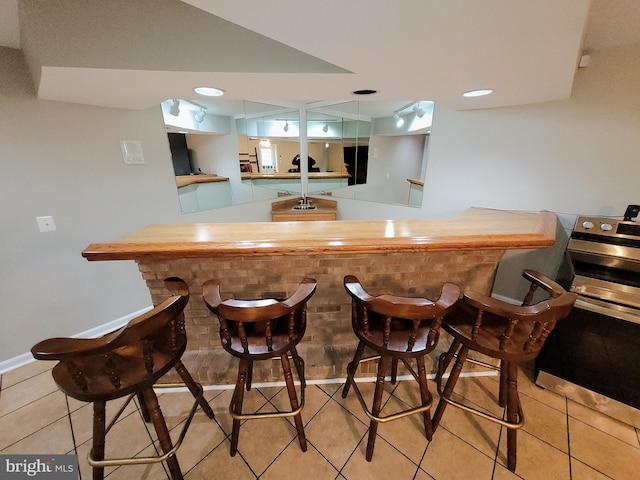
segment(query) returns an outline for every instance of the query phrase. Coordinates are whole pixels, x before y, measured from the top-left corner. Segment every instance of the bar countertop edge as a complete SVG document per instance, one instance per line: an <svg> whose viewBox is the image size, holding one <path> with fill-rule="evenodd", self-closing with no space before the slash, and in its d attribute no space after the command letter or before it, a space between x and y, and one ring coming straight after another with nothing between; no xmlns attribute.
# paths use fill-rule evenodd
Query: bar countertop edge
<svg viewBox="0 0 640 480"><path fill-rule="evenodd" d="M114 260L137 260L157 258L194 258L248 256L351 254L444 251L464 251L494 249L531 249L548 247L555 242L557 217L553 212L528 212L490 209L474 207L451 219L379 220L288 222L195 223L191 224L149 225L121 238L105 243L92 243L81 254L89 261Z"/></svg>

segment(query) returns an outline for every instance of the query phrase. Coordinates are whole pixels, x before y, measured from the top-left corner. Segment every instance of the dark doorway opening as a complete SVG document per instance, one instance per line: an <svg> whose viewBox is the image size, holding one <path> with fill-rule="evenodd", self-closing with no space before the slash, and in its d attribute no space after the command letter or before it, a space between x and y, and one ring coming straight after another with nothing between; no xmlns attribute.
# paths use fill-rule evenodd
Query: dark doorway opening
<svg viewBox="0 0 640 480"><path fill-rule="evenodd" d="M348 172L350 176L348 180L348 185L361 184L366 184L368 161L368 146L351 146L349 147L344 147L344 161Z"/></svg>

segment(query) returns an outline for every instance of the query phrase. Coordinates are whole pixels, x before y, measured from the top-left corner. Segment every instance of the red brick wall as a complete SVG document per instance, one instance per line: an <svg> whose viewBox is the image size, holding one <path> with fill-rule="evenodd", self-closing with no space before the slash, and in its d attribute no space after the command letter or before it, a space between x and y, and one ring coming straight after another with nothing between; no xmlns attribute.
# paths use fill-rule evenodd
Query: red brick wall
<svg viewBox="0 0 640 480"><path fill-rule="evenodd" d="M160 303L168 294L162 281L167 277L176 276L186 280L192 294L185 312L189 349L182 360L197 380L205 384L235 383L236 360L223 350L220 344L217 318L211 314L202 300L201 289L203 283L210 279L219 279L223 298L249 299L271 297L281 298L289 296L304 276L317 279L317 291L308 304L306 336L297 349L305 361L307 379L341 378L346 376L346 364L351 360L357 342L350 325L350 299L343 286L343 277L348 274L356 275L371 294L392 293L400 295L421 296L436 300L443 282L451 282L459 285L461 289L471 289L488 293L491 289L497 265L503 254L503 250L488 251L369 254L216 258L139 261L139 268L150 290L154 304ZM282 380L279 359L271 362L257 362L254 368L254 383ZM439 348L429 356L433 361L448 342L443 335ZM374 364L366 364L362 373L373 372Z"/></svg>

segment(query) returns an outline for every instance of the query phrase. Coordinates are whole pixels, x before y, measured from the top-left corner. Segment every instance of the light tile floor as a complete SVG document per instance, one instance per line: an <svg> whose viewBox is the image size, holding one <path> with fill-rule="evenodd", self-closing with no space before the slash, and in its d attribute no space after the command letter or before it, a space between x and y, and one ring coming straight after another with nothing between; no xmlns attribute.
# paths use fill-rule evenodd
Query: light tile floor
<svg viewBox="0 0 640 480"><path fill-rule="evenodd" d="M186 479L323 479L352 480L384 478L397 480L454 479L635 479L640 478L640 443L638 430L533 385L529 369L520 371L519 388L527 422L518 435L518 463L515 475L506 469L506 449L504 428L451 407L446 412L432 442L426 442L419 415L380 425L372 463L364 459L368 422L353 392L345 399L341 399L341 384L308 385L306 403L303 416L309 451L301 452L292 423L282 419L248 421L241 427L238 456L229 457L230 418L227 411L231 390L207 390L206 395L216 415L214 422L198 411L178 455ZM0 381L0 453L66 454L74 451L65 398L52 381L49 362L36 362L2 375ZM107 455L146 454L151 450L151 439L134 405L130 405L107 438ZM91 435L91 407L70 399L70 406L83 479L92 478L86 461ZM496 377L468 377L459 382L460 394L490 411L501 412L494 402L497 384ZM192 398L188 393L165 393L160 396L162 408L173 434L177 435ZM287 401L286 392L282 387L253 388L245 400L246 407L264 411L275 408ZM418 403L415 382L403 381L389 386L384 400L387 412ZM167 477L162 465L132 466L108 470L108 479L161 479ZM363 391L371 393L371 385L360 384ZM479 395L489 399L478 401Z"/></svg>

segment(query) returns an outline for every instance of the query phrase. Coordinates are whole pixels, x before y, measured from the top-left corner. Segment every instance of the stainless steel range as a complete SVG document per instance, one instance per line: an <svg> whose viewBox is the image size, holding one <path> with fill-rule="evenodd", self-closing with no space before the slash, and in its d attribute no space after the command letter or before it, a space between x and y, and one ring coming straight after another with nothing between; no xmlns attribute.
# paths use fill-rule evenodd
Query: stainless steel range
<svg viewBox="0 0 640 480"><path fill-rule="evenodd" d="M565 395L569 398L634 426L640 428L640 223L632 220L640 213L640 205L629 205L622 220L608 217L579 217L567 246L566 278L557 279L567 288L580 295L570 316L556 325L536 363L536 384Z"/></svg>

